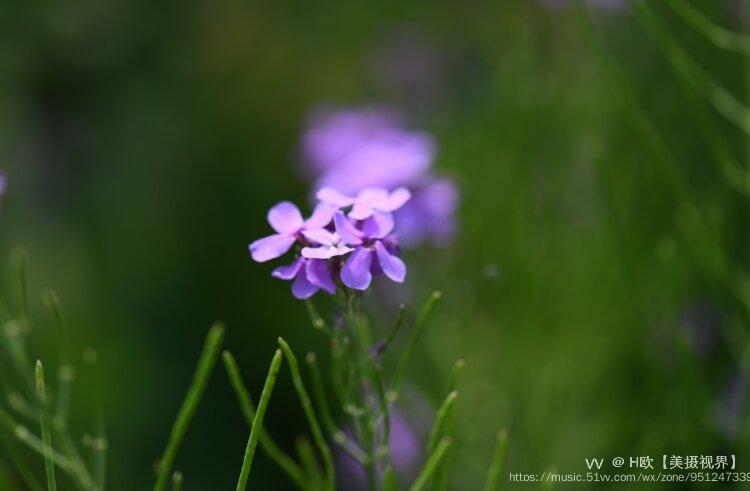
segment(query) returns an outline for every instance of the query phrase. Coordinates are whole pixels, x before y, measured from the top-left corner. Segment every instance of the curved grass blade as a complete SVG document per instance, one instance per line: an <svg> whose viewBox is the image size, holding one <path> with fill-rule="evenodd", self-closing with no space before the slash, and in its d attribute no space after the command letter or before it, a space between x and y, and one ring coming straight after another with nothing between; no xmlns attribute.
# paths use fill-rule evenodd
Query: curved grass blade
<svg viewBox="0 0 750 491"><path fill-rule="evenodd" d="M308 394L303 383L296 358L288 345L283 338L279 337L278 342L282 349L287 360L292 375L293 383L309 425L312 432L313 439L323 461L325 472L327 489L331 491L335 490L335 473L331 453L323 435L322 431Z"/></svg>
<svg viewBox="0 0 750 491"><path fill-rule="evenodd" d="M446 427L447 421L453 409L458 393L456 390L450 392L443 401L436 415L435 421L429 435L427 446L427 453L431 455L439 441L444 435Z"/></svg>
<svg viewBox="0 0 750 491"><path fill-rule="evenodd" d="M238 491L243 491L246 489L248 478L255 452L263 426L263 419L274 387L282 359L282 354L281 350L277 349L271 362L269 369L252 425L244 456L241 470L236 489Z"/></svg>
<svg viewBox="0 0 750 491"><path fill-rule="evenodd" d="M683 0L666 0L665 3L690 26L701 35L718 48L722 49L746 56L750 56L750 37L740 33L733 32L715 23L708 17L699 11L688 2Z"/></svg>
<svg viewBox="0 0 750 491"><path fill-rule="evenodd" d="M260 427L259 441L261 448L287 475L296 486L301 489L307 489L304 472L294 460L281 450L265 429L266 428ZM239 368L232 354L228 351L224 351L222 357L230 382L237 397L241 410L249 428L252 428L256 412L251 399L241 375Z"/></svg>
<svg viewBox="0 0 750 491"><path fill-rule="evenodd" d="M47 483L48 491L56 491L57 489L53 456L51 433L50 427L44 407L46 407L46 395L43 366L40 360L37 360L35 370L36 387L38 396L42 409L40 413L40 419L42 438L45 469L47 477Z"/></svg>
<svg viewBox="0 0 750 491"><path fill-rule="evenodd" d="M396 366L388 395L390 400L395 400L406 373L410 361L422 331L424 324L436 303L443 295L440 291L435 291L430 296L421 309L416 319L406 344L399 358Z"/></svg>
<svg viewBox="0 0 750 491"><path fill-rule="evenodd" d="M165 491L173 464L188 427L197 409L209 378L215 365L224 335L224 326L217 322L209 331L198 364L193 380L170 433L170 437L161 460L158 465L158 474L155 486L155 491Z"/></svg>
<svg viewBox="0 0 750 491"><path fill-rule="evenodd" d="M410 488L410 491L420 491L424 489L435 470L441 462L452 443L451 437L444 437L429 457L425 465L416 480Z"/></svg>
<svg viewBox="0 0 750 491"><path fill-rule="evenodd" d="M498 489L500 479L507 449L508 439L507 434L507 430L503 429L498 431L495 449L485 482L483 490L486 491L494 491Z"/></svg>

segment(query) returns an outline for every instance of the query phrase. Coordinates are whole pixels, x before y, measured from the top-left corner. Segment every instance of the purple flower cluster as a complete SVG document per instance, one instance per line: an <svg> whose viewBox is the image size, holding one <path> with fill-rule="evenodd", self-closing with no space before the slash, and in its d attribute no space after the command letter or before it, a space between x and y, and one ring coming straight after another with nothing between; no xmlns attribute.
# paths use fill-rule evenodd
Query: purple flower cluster
<svg viewBox="0 0 750 491"><path fill-rule="evenodd" d="M384 275L397 282L403 282L406 274L406 266L398 256L399 250L397 239L393 232L395 225L394 213L410 200L411 194L406 188L398 188L391 192L383 188L367 187L352 197L331 188L321 188L316 195L318 202L311 216L305 220L297 207L289 201L279 202L269 210L267 217L269 223L276 233L253 242L249 247L252 258L258 262L264 262L283 256L296 244L299 254L290 265L278 267L271 274L276 278L292 281L292 292L295 297L301 299L309 298L321 289L331 294L335 293L339 282L352 289L365 290L370 285L373 276Z"/></svg>
<svg viewBox="0 0 750 491"><path fill-rule="evenodd" d="M444 243L452 238L455 228L454 214L458 204L458 189L451 180L435 176L430 170L436 156L436 144L429 134L408 129L403 116L396 110L380 108L363 108L365 109L329 110L318 111L313 117L302 141L302 151L307 172L313 178L315 189L331 188L341 193L354 195L370 188L390 190L405 186L414 197L395 213L398 235L404 245L413 246L423 242Z"/></svg>

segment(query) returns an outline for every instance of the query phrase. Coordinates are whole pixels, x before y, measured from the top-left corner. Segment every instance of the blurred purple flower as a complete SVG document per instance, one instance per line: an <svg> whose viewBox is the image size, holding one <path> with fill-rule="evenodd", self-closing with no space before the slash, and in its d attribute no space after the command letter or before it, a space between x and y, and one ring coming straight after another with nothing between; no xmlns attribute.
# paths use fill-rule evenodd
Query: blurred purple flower
<svg viewBox="0 0 750 491"><path fill-rule="evenodd" d="M330 221L335 208L326 204L318 204L309 219L304 220L299 210L292 202L282 201L270 209L267 215L268 222L277 233L257 240L250 244L249 248L252 258L258 262L263 262L277 258L286 253L304 232L325 227Z"/></svg>
<svg viewBox="0 0 750 491"><path fill-rule="evenodd" d="M303 257L298 257L292 264L276 268L272 273L273 277L284 280L293 280L291 289L294 296L299 299L305 299L310 297L318 291L322 289L332 294L337 290L326 262L320 259L310 259Z"/></svg>
<svg viewBox="0 0 750 491"><path fill-rule="evenodd" d="M390 434L389 447L395 473L402 479L407 480L413 479L423 458L422 446L418 432L412 426L401 411L394 407L390 412L391 430ZM336 455L337 472L344 490L353 490L367 489L367 478L362 466L346 453L337 450ZM382 437L382 428L378 428L379 436Z"/></svg>
<svg viewBox="0 0 750 491"><path fill-rule="evenodd" d="M348 287L359 290L364 290L368 288L373 276L383 273L392 280L400 283L404 281L406 273L406 267L403 261L394 254L397 250L395 243L388 237L394 227L393 215L389 213L377 213L370 216L362 222L362 230L357 229L343 213L337 212L334 216L334 220L337 234L348 244L356 247L354 251L341 269L341 280Z"/></svg>
<svg viewBox="0 0 750 491"><path fill-rule="evenodd" d="M4 173L0 172L0 199L4 195L7 187L7 180Z"/></svg>
<svg viewBox="0 0 750 491"><path fill-rule="evenodd" d="M316 191L329 188L347 196L357 195L368 188L377 187L392 191L403 186L409 190L415 203L396 213L396 220L399 225L395 232L408 238L408 245L415 245L423 241L448 242L455 227L454 216L458 201L458 188L448 179L436 179L428 172L435 158L436 148L433 138L428 134L408 129L398 111L380 108L317 111L302 141L303 160L314 181ZM368 214L356 206L353 219ZM401 214L407 218L401 226Z"/></svg>

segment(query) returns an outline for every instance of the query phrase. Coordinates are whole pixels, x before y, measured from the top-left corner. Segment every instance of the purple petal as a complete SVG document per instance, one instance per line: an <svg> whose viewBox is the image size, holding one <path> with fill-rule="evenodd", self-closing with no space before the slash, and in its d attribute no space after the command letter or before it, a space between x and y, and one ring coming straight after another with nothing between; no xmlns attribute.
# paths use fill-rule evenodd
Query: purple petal
<svg viewBox="0 0 750 491"><path fill-rule="evenodd" d="M374 245L378 261L385 275L394 281L400 283L404 281L406 274L406 267L403 261L399 258L389 253L380 241L378 241Z"/></svg>
<svg viewBox="0 0 750 491"><path fill-rule="evenodd" d="M250 244L249 248L252 259L258 262L264 262L281 256L289 250L296 240L294 235L286 234L275 234L257 240Z"/></svg>
<svg viewBox="0 0 750 491"><path fill-rule="evenodd" d="M380 204L387 202L388 196L387 190L380 188L365 188L357 196L356 200L352 209L349 213L349 217L358 220L362 220L367 218L373 214Z"/></svg>
<svg viewBox="0 0 750 491"><path fill-rule="evenodd" d="M298 208L292 203L288 201L282 201L271 208L267 214L267 218L269 223L273 229L280 233L294 233L302 227L304 222L301 214Z"/></svg>
<svg viewBox="0 0 750 491"><path fill-rule="evenodd" d="M385 237L390 234L394 227L394 219L392 213L375 213L364 221L362 226L363 228L363 232L366 237L380 239Z"/></svg>
<svg viewBox="0 0 750 491"><path fill-rule="evenodd" d="M350 245L358 245L362 243L363 233L355 227L351 223L341 212L337 212L334 216L334 221L337 233L343 242Z"/></svg>
<svg viewBox="0 0 750 491"><path fill-rule="evenodd" d="M275 278L286 280L290 280L294 278L297 274L301 267L305 261L302 257L298 257L292 264L284 266L280 266L273 270L272 275Z"/></svg>
<svg viewBox="0 0 750 491"><path fill-rule="evenodd" d="M305 258L316 259L327 259L338 256L344 255L354 250L344 245L332 246L324 245L316 248L306 247L302 249L301 253Z"/></svg>
<svg viewBox="0 0 750 491"><path fill-rule="evenodd" d="M319 289L319 287L315 286L308 280L304 270L300 270L296 276L291 288L293 295L299 299L305 299L310 297L316 293Z"/></svg>
<svg viewBox="0 0 750 491"><path fill-rule="evenodd" d="M1 172L0 173L0 198L5 193L7 182L5 175Z"/></svg>
<svg viewBox="0 0 750 491"><path fill-rule="evenodd" d="M306 276L308 281L314 285L332 294L336 293L336 288L327 265L324 260L312 259L307 261L306 266Z"/></svg>
<svg viewBox="0 0 750 491"><path fill-rule="evenodd" d="M324 187L316 193L316 200L342 208L352 205L356 199L347 196L329 187Z"/></svg>
<svg viewBox="0 0 750 491"><path fill-rule="evenodd" d="M355 250L341 270L341 279L345 285L351 288L359 290L365 290L369 285L372 279L372 275L370 271L370 267L372 259L372 252L369 248L361 247Z"/></svg>
<svg viewBox="0 0 750 491"><path fill-rule="evenodd" d="M319 203L315 208L311 216L305 221L304 226L307 229L318 229L329 225L337 208L336 206L326 203Z"/></svg>
<svg viewBox="0 0 750 491"><path fill-rule="evenodd" d="M384 201L377 206L378 210L385 212L391 212L397 210L407 202L412 197L410 192L407 188L400 187L392 192Z"/></svg>
<svg viewBox="0 0 750 491"><path fill-rule="evenodd" d="M322 228L318 228L320 229L306 230L301 233L308 239L313 242L320 244L327 245L331 245L335 244L338 240L338 236L332 232Z"/></svg>

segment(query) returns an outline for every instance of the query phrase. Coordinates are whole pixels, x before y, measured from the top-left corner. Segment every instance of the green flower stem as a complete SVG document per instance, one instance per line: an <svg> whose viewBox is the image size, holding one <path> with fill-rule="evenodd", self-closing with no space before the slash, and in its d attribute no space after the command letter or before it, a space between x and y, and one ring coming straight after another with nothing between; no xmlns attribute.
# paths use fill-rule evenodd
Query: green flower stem
<svg viewBox="0 0 750 491"><path fill-rule="evenodd" d="M507 430L501 428L497 435L496 445L491 464L488 471L483 490L486 491L497 491L500 480L507 450L508 441Z"/></svg>
<svg viewBox="0 0 750 491"><path fill-rule="evenodd" d="M52 443L51 433L46 413L42 409L40 419L45 467L48 491L56 491L57 488L53 458ZM36 387L39 400L42 408L46 407L46 399L43 364L37 359L35 370Z"/></svg>
<svg viewBox="0 0 750 491"><path fill-rule="evenodd" d="M433 308L442 295L440 291L435 291L430 296L421 309L416 319L406 344L398 360L389 392L389 400L393 401L397 398L398 392L408 369L408 366L426 321Z"/></svg>
<svg viewBox="0 0 750 491"><path fill-rule="evenodd" d="M295 446L298 458L302 464L308 477L308 485L312 490L317 491L325 487L324 478L319 467L312 444L306 435L300 435L295 442Z"/></svg>
<svg viewBox="0 0 750 491"><path fill-rule="evenodd" d="M320 330L325 332L329 334L331 333L330 329L325 322L318 312L314 304L309 298L304 301L311 323L316 330Z"/></svg>
<svg viewBox="0 0 750 491"><path fill-rule="evenodd" d="M17 472L21 479L31 491L43 491L43 488L30 468L17 447L16 442L11 439L7 432L0 431L0 443L5 453L13 467Z"/></svg>
<svg viewBox="0 0 750 491"><path fill-rule="evenodd" d="M94 434L91 442L92 456L93 481L97 489L101 490L105 489L106 481L106 458L108 447L108 443L105 430L103 400L101 386L101 379L98 364L98 355L94 350L88 349L84 354L84 360L90 367L93 388L92 393L92 402L94 417Z"/></svg>
<svg viewBox="0 0 750 491"><path fill-rule="evenodd" d="M282 359L282 354L281 350L277 349L270 365L269 369L252 425L244 456L241 470L236 489L238 491L245 491L253 459L260 435L263 429L263 420L276 380Z"/></svg>
<svg viewBox="0 0 750 491"><path fill-rule="evenodd" d="M693 7L690 3L683 0L667 0L665 3L689 25L710 42L714 44L717 48L722 49L746 56L750 56L750 37L743 34L732 32L716 24L709 18Z"/></svg>
<svg viewBox="0 0 750 491"><path fill-rule="evenodd" d="M172 482L171 491L181 491L182 489L183 480L183 476L181 472L177 471L175 471L172 475Z"/></svg>
<svg viewBox="0 0 750 491"><path fill-rule="evenodd" d="M437 467L444 457L448 449L451 445L452 441L450 437L444 437L430 455L425 465L416 480L410 488L410 491L422 491L425 487Z"/></svg>
<svg viewBox="0 0 750 491"><path fill-rule="evenodd" d="M29 318L29 307L27 281L28 253L25 248L19 247L12 252L11 257L11 263L14 274L15 285L17 297L18 312L18 316L24 332L30 327Z"/></svg>
<svg viewBox="0 0 750 491"><path fill-rule="evenodd" d="M266 428L260 427L259 441L261 449L280 467L297 487L301 489L307 489L304 472L300 466L290 457L281 450L265 429ZM251 399L241 375L239 368L232 354L228 351L224 351L222 356L224 364L232 386L238 400L243 415L250 429L252 427L256 412Z"/></svg>
<svg viewBox="0 0 750 491"><path fill-rule="evenodd" d="M313 395L316 401L323 425L326 429L333 441L356 461L362 465L367 465L371 458L346 436L344 432L337 427L331 415L326 398L321 375L314 352L308 352L306 359L312 374L313 386Z"/></svg>
<svg viewBox="0 0 750 491"><path fill-rule="evenodd" d="M382 351L385 352L387 348L391 345L401 328L405 319L406 307L404 304L400 304L399 309L396 320L391 330L385 340L382 347Z"/></svg>
<svg viewBox="0 0 750 491"><path fill-rule="evenodd" d="M396 491L396 482L395 475L391 466L389 465L384 469L383 476L383 482L382 487L383 491Z"/></svg>
<svg viewBox="0 0 750 491"><path fill-rule="evenodd" d="M278 342L282 349L287 360L292 377L294 386L299 398L304 412L310 426L315 444L322 457L325 471L326 483L326 488L330 491L335 490L335 473L331 453L323 435L321 428L302 380L297 360L290 348L283 338L279 337Z"/></svg>
<svg viewBox="0 0 750 491"><path fill-rule="evenodd" d="M464 359L458 359L455 363L451 371L449 379L449 391L453 391L457 390L459 384L466 364Z"/></svg>
<svg viewBox="0 0 750 491"><path fill-rule="evenodd" d="M188 427L197 409L208 381L217 359L224 335L224 326L218 323L210 329L192 382L172 428L169 439L163 455L158 465L158 474L155 486L155 491L165 491L173 464Z"/></svg>
<svg viewBox="0 0 750 491"><path fill-rule="evenodd" d="M428 454L431 454L437 446L439 440L444 436L447 422L458 395L458 391L452 391L446 396L437 412L435 421L430 432L426 449Z"/></svg>
<svg viewBox="0 0 750 491"><path fill-rule="evenodd" d="M16 439L41 456L44 457L44 446L42 441L36 436L25 426L19 423L9 414L0 407L0 422ZM52 450L52 458L55 465L66 472L74 475L72 471L73 465L69 459L53 449ZM41 412L39 417L41 418Z"/></svg>
<svg viewBox="0 0 750 491"><path fill-rule="evenodd" d="M75 372L71 364L70 343L69 333L63 319L58 295L54 290L48 289L44 295L44 303L50 311L57 332L60 363L57 372L58 383L56 393L56 407L53 420L53 424L57 427L65 427L67 421L70 403L72 382L75 378Z"/></svg>
<svg viewBox="0 0 750 491"><path fill-rule="evenodd" d="M390 463L390 445L389 447L391 427L389 403L385 391L385 386L383 381L382 368L379 364L376 364L373 370L373 381L375 385L377 393L383 421L383 433L379 449L377 451L377 456Z"/></svg>

